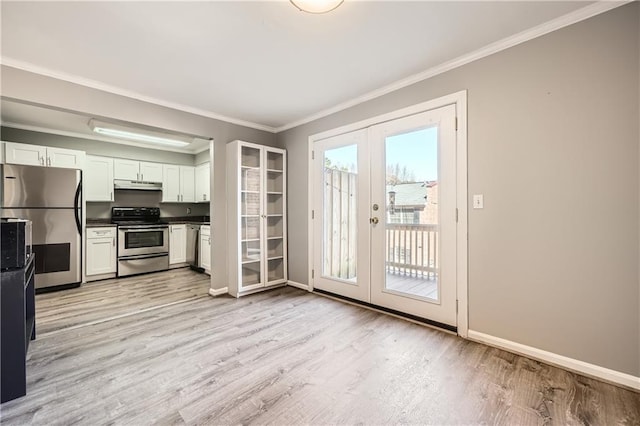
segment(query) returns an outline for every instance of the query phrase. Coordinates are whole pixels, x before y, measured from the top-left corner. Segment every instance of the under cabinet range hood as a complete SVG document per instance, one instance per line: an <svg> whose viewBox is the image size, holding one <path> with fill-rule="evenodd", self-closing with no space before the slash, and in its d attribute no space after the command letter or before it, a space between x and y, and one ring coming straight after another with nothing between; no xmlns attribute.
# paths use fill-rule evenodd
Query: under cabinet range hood
<svg viewBox="0 0 640 426"><path fill-rule="evenodd" d="M156 182L130 181L131 180L114 180L114 190L137 190L158 191L162 191L162 183Z"/></svg>

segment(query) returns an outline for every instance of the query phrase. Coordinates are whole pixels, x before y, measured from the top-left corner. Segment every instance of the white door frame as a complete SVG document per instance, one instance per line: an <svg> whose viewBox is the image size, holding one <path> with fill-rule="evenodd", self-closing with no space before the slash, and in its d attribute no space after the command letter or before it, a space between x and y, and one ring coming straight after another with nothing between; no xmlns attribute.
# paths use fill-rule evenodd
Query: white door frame
<svg viewBox="0 0 640 426"><path fill-rule="evenodd" d="M456 288L458 305L457 314L457 333L462 337L467 337L468 333L468 246L467 237L468 233L467 210L468 191L467 186L467 91L463 90L455 93L405 108L333 129L309 136L308 143L308 224L308 273L309 291L313 291L314 283L312 272L313 266L314 249L320 246L313 239L313 228L312 215L314 195L313 190L313 164L312 159L314 142L319 140L362 129L388 121L449 105L455 105L457 122L456 143L456 167L457 171L456 182L456 197L458 216L456 232L457 245Z"/></svg>

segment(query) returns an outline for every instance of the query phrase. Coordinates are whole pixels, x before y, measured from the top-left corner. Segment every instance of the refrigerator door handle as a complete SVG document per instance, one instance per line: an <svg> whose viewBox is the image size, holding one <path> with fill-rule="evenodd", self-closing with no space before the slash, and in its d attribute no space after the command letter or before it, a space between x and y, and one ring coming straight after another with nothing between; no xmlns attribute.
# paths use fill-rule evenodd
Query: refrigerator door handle
<svg viewBox="0 0 640 426"><path fill-rule="evenodd" d="M81 220L79 214L79 206L82 187L82 183L81 180L78 184L75 195L74 202L74 215L78 232L82 237L82 233Z"/></svg>

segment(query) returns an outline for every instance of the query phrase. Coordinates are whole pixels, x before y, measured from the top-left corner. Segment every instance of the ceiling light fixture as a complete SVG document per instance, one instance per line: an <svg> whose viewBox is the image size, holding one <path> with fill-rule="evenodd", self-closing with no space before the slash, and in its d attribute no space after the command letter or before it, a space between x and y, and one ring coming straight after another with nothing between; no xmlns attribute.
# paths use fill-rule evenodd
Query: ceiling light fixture
<svg viewBox="0 0 640 426"><path fill-rule="evenodd" d="M314 14L323 14L334 10L342 4L344 0L289 0L293 5L301 11Z"/></svg>
<svg viewBox="0 0 640 426"><path fill-rule="evenodd" d="M179 147L184 147L189 145L194 140L191 138L175 135L169 135L159 132L147 130L131 128L125 126L109 123L105 123L91 118L89 122L89 126L93 132L103 135L124 139L149 143Z"/></svg>

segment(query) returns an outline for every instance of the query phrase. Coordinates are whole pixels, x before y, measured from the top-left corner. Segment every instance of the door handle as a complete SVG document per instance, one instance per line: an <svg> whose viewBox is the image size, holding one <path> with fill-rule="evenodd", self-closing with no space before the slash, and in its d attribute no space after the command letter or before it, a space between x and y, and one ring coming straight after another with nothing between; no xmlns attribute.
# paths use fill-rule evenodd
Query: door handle
<svg viewBox="0 0 640 426"><path fill-rule="evenodd" d="M42 166L46 165L45 164L44 157L40 157L39 160L41 161L39 161Z"/></svg>
<svg viewBox="0 0 640 426"><path fill-rule="evenodd" d="M112 246L115 247L115 238L112 238Z"/></svg>
<svg viewBox="0 0 640 426"><path fill-rule="evenodd" d="M377 217L373 217L371 218L370 219L370 223L375 225L379 223L379 218Z"/></svg>

